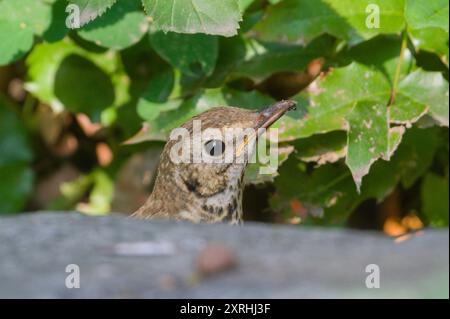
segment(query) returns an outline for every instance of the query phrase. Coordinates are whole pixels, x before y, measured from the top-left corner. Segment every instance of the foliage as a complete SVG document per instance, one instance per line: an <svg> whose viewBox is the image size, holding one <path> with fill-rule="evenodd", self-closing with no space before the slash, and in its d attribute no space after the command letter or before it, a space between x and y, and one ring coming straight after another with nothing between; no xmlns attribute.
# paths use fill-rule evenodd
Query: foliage
<svg viewBox="0 0 450 319"><path fill-rule="evenodd" d="M22 210L33 189L33 172L29 163L39 164L46 157L33 135L39 135L38 113L42 105L48 105L54 114L86 115L93 124L98 123L102 129L92 140L106 142L114 154L112 163L103 165L97 160L86 168L87 172L69 184L49 207L65 207L87 198L89 206L84 210L91 213L108 212L113 197L112 183L120 167L129 156L146 148L119 145L124 141L135 143L145 141L153 146L166 139L169 131L194 115L214 106L229 105L258 109L280 98L294 98L300 106L276 123L281 143L280 168L278 174L258 177L256 165L249 168L246 180L255 183L273 183L275 190L270 200L272 210L285 212L287 217L299 214L306 223L339 224L345 222L358 205L369 199L381 202L395 189L401 189L414 198L410 208L429 224L439 226L448 225L448 127L449 109L448 60L448 0L375 0L370 2L359 0L164 0L0 0L0 65L17 68L24 66L25 89L29 93L24 100L4 97L0 99L0 188L3 199L0 205L0 211L13 212ZM80 6L81 29L67 29L67 4ZM369 27L374 21L375 8L379 8L379 27ZM53 156L54 161L63 162L74 158ZM136 135L142 122L145 128Z"/></svg>

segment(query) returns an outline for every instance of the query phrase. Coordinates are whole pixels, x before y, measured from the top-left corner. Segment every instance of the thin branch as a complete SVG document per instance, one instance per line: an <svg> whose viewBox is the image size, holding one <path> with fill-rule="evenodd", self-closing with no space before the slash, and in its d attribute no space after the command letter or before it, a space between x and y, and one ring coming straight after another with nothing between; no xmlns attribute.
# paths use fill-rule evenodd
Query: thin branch
<svg viewBox="0 0 450 319"><path fill-rule="evenodd" d="M401 46L398 63L397 64L391 93L390 100L388 105L391 105L395 103L396 96L401 73L401 69L407 44L408 37L406 27L402 34L402 41Z"/></svg>

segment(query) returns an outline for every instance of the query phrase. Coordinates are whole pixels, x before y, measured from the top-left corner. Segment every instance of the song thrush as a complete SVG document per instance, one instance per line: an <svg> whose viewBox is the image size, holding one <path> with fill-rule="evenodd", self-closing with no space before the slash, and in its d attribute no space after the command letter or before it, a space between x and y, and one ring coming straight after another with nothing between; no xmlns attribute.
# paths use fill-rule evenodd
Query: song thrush
<svg viewBox="0 0 450 319"><path fill-rule="evenodd" d="M236 224L242 221L242 199L244 171L248 161L248 157L240 161L236 159L250 152L241 152L248 147L255 147L246 135L239 145L235 145L220 139L208 139L199 146L213 157L223 158L225 151L228 147L233 147L232 153L234 157L232 162L218 161L213 163L173 162L173 148L177 141L169 140L166 144L161 155L155 183L153 191L143 206L133 213L131 217L144 218L166 218L196 222L206 222L211 223L225 221ZM223 131L228 128L239 128L264 129L270 126L289 110L297 104L292 101L282 101L260 111L251 110L234 107L216 107L194 117L181 126L192 135L194 128L194 120L198 120L202 131L213 128ZM259 133L252 137L254 142L259 137Z"/></svg>

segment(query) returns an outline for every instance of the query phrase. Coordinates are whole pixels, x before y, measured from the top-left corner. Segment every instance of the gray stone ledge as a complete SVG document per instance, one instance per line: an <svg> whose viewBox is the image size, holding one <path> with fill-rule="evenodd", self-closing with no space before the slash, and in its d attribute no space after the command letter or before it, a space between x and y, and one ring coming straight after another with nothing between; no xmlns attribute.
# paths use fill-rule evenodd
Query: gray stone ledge
<svg viewBox="0 0 450 319"><path fill-rule="evenodd" d="M340 298L418 298L449 297L449 229L437 230L427 229L402 242L397 242L378 233L329 228L325 229L248 223L241 227L233 227L226 225L197 225L179 222L133 220L122 216L89 217L74 213L61 212L57 213L36 213L0 218L0 298ZM209 242L218 242L230 247L235 255L236 267L226 272L218 273L202 279L195 275L195 260L200 250ZM81 288L68 290L65 285L67 264L79 264L81 275ZM366 274L365 269L368 264L378 264L381 272L379 289L368 289L365 284ZM117 244L126 245L144 241L149 247L142 255L118 251Z"/></svg>

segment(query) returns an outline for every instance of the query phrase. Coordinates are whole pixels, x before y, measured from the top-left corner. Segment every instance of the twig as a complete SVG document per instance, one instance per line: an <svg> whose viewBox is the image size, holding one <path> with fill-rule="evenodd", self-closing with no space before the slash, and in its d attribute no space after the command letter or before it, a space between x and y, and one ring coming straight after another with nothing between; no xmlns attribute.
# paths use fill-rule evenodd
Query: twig
<svg viewBox="0 0 450 319"><path fill-rule="evenodd" d="M401 71L401 67L403 62L405 49L406 49L408 37L407 34L407 30L406 27L402 34L402 41L401 46L398 63L397 63L391 94L389 104L388 103L389 106L395 103L396 96L397 92L398 84L400 77Z"/></svg>

